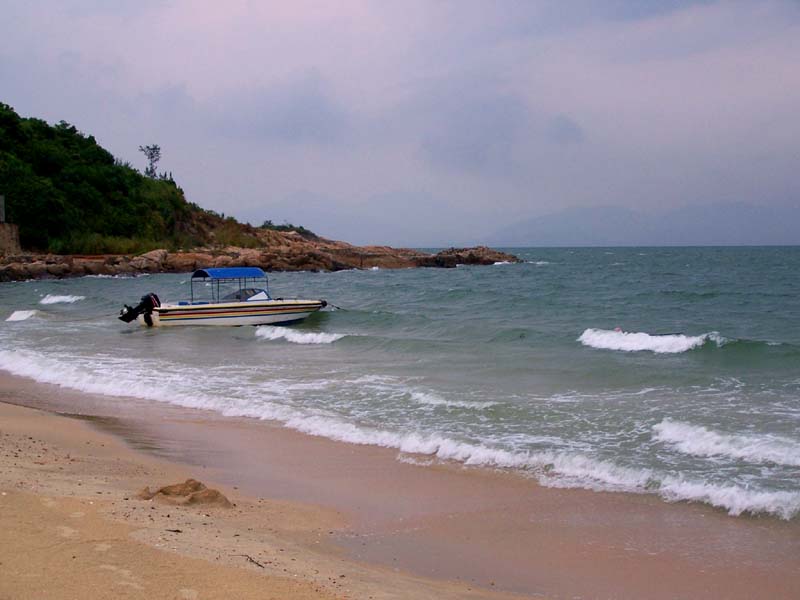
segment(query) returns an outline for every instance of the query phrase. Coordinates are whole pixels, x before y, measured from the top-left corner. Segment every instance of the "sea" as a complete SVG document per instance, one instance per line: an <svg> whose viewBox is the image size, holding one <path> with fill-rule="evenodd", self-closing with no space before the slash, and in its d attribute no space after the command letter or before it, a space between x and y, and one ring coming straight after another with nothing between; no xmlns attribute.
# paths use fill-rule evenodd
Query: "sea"
<svg viewBox="0 0 800 600"><path fill-rule="evenodd" d="M43 280L0 284L0 369L34 380L106 396L122 404L129 398L213 411L219 415L268 420L304 433L349 443L395 448L398 460L425 466L446 462L476 468L509 470L545 486L658 495L666 501L706 503L739 518L800 519L800 247L688 248L511 248L523 263L451 268L269 274L272 296L322 298L334 305L297 325L229 328L184 327L150 330L116 320L119 309L152 291L168 302L189 297L188 274Z"/></svg>

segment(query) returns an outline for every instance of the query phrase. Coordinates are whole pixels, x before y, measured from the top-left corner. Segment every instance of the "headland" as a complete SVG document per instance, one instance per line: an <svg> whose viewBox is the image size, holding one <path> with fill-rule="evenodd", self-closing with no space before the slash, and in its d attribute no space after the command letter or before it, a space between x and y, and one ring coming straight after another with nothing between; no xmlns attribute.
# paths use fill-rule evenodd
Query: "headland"
<svg viewBox="0 0 800 600"><path fill-rule="evenodd" d="M383 246L357 246L344 242L319 238L309 239L293 232L259 231L259 238L264 244L254 248L230 246L224 247L202 247L187 251L171 251L158 249L137 255L125 254L81 255L42 254L30 253L0 257L0 282L33 279L76 277L88 275L131 276L146 273L165 273L190 272L198 268L219 267L254 266L269 271L338 271L350 269L394 269L423 267L454 268L459 265L485 265L520 262L516 256L483 246L467 248L451 248L434 254L412 249Z"/></svg>

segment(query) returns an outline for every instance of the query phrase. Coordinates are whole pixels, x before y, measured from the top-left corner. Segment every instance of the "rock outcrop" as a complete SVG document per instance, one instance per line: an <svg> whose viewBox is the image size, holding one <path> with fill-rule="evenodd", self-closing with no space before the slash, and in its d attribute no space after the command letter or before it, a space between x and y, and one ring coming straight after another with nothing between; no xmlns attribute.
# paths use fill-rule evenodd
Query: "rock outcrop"
<svg viewBox="0 0 800 600"><path fill-rule="evenodd" d="M264 231L259 233L260 246L255 248L228 247L200 248L191 251L171 252L164 249L158 249L137 256L119 255L99 255L95 256L18 254L0 259L0 281L6 281L92 275L130 275L166 272L188 272L204 267L258 266L268 271L335 271L349 269L367 269L375 267L386 269L429 267L451 268L460 265L483 265L506 262L520 262L517 257L485 247L449 249L434 255L416 250L383 246L355 246L347 243L320 238L310 239L293 232Z"/></svg>
<svg viewBox="0 0 800 600"><path fill-rule="evenodd" d="M469 248L451 248L440 252L434 255L424 256L417 258L417 266L426 267L453 268L462 265L488 265L520 262L520 260L515 256L492 249L485 246L480 246Z"/></svg>

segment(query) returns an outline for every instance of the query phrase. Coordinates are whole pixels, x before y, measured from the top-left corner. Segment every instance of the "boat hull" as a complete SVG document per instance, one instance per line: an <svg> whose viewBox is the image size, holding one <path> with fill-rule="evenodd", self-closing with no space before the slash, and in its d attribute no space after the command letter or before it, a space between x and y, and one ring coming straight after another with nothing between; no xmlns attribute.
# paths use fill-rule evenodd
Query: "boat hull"
<svg viewBox="0 0 800 600"><path fill-rule="evenodd" d="M196 325L205 326L235 326L277 324L282 324L299 321L324 307L323 300L271 300L260 302L243 302L212 304L180 305L163 305L153 309L150 320L153 324L147 323L146 315L139 315L136 320L143 326L163 327Z"/></svg>

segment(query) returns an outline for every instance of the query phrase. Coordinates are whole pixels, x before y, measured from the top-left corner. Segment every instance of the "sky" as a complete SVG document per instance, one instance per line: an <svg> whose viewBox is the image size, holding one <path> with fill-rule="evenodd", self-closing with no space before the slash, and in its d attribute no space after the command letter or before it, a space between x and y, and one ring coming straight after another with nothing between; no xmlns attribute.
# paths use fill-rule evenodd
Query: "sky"
<svg viewBox="0 0 800 600"><path fill-rule="evenodd" d="M426 247L477 243L524 222L564 212L592 223L602 206L635 211L657 220L659 212L709 206L704 215L724 212L726 203L744 203L759 212L800 206L800 4L795 0L731 1L480 1L464 0L326 1L70 0L4 0L0 24L0 99L23 115L68 122L94 137L118 158L144 170L146 160L137 147L156 143L162 147L160 170L170 171L192 202L257 225L266 219L303 225L324 236L354 242Z"/></svg>

